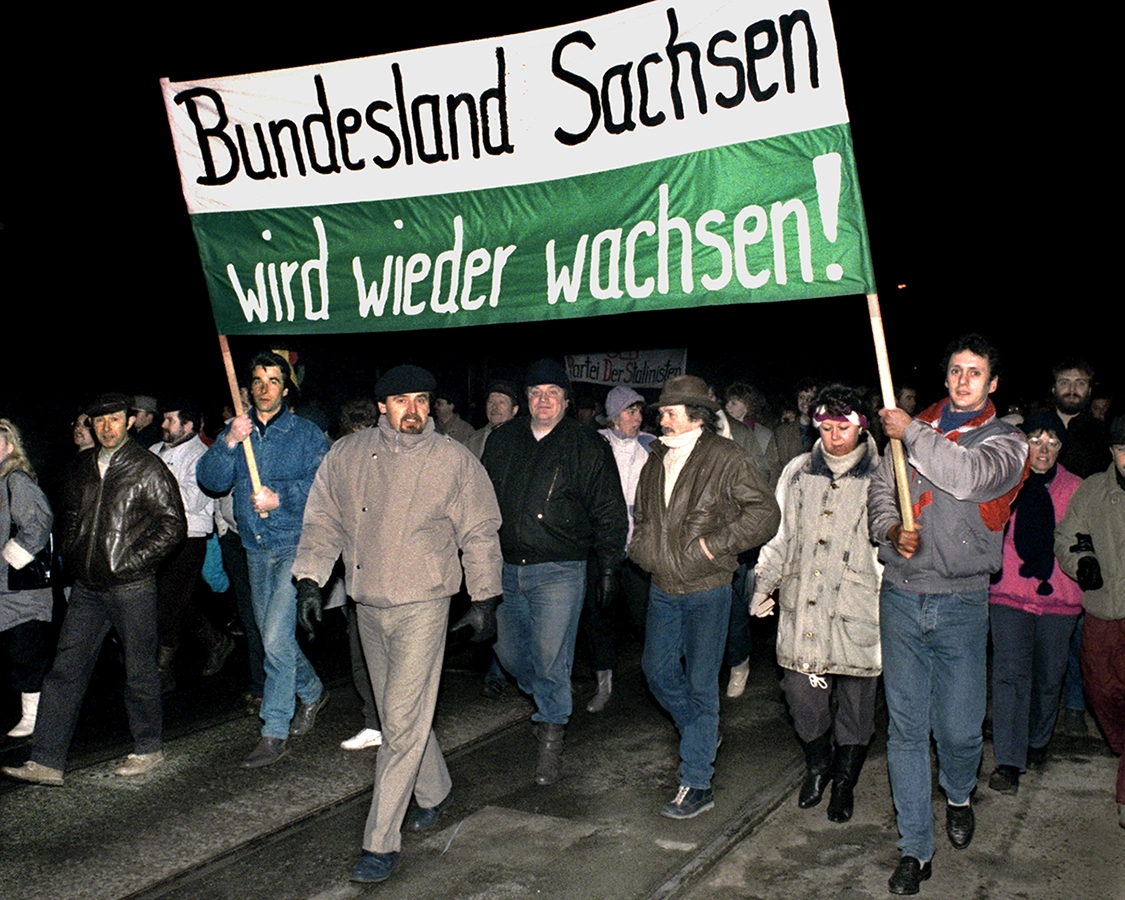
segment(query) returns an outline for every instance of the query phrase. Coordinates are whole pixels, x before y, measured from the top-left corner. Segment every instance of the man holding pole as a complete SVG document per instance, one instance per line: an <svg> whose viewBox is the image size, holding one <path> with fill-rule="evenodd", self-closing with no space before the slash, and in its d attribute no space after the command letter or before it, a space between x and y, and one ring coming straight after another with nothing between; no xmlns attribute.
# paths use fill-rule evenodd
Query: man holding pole
<svg viewBox="0 0 1125 900"><path fill-rule="evenodd" d="M909 495L916 523L913 530L904 529L891 465L879 467L869 490L869 527L885 567L880 602L884 683L889 713L888 765L900 836L901 860L888 885L893 894L915 894L930 875L934 846L934 827L931 802L930 731L937 742L940 784L947 796L946 829L953 848L967 848L976 826L971 801L981 756L982 726L986 704L986 656L989 576L1000 568L1003 533L1011 503L1026 476L1028 449L1022 434L998 419L989 396L998 385L999 361L997 350L980 335L969 334L948 345L944 361L948 398L912 417L899 408L879 411L888 437L902 441L910 468Z"/></svg>
<svg viewBox="0 0 1125 900"><path fill-rule="evenodd" d="M270 765L287 754L287 736L307 733L328 697L318 677L296 642L296 587L291 575L308 494L318 467L328 448L328 440L316 425L289 412L284 400L288 393L289 363L275 353L262 353L250 363L250 393L253 409L234 418L197 464L197 479L203 488L219 495L231 489L240 538L246 550L254 615L262 637L265 656L265 682L260 716L264 722L260 742L242 764L250 769ZM260 488L254 489L248 452L237 446L248 439L260 478Z"/></svg>

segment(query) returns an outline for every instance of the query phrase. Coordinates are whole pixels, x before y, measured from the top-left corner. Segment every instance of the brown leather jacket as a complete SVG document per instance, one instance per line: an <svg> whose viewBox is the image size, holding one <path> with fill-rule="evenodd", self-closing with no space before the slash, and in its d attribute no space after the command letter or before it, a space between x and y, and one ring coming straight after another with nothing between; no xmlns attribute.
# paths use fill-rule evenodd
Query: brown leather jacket
<svg viewBox="0 0 1125 900"><path fill-rule="evenodd" d="M161 459L130 439L112 457L104 478L100 476L97 463L99 447L84 452L73 463L65 489L61 548L66 570L80 584L100 591L142 582L155 577L157 566L186 536L186 521L178 484Z"/></svg>
<svg viewBox="0 0 1125 900"><path fill-rule="evenodd" d="M635 531L627 553L636 564L650 572L657 587L669 594L696 593L728 584L738 565L737 554L763 544L774 535L780 522L780 508L763 477L734 442L706 431L699 439L679 474L668 506L664 502L665 469L662 460L668 448L656 441L641 474L635 501ZM709 560L698 541L702 536L714 558Z"/></svg>

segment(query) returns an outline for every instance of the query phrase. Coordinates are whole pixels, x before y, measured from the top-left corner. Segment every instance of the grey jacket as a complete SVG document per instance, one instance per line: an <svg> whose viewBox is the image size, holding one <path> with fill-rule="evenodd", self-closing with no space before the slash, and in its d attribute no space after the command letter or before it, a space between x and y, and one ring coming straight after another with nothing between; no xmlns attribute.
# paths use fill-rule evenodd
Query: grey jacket
<svg viewBox="0 0 1125 900"><path fill-rule="evenodd" d="M0 554L0 632L32 620L50 622L52 615L52 591L50 587L10 593L7 589L10 560L21 569L47 545L51 533L53 514L47 498L31 476L20 470L15 470L0 482L0 540L3 544L3 550ZM14 523L16 533L9 537Z"/></svg>
<svg viewBox="0 0 1125 900"><path fill-rule="evenodd" d="M1061 569L1069 576L1076 577L1079 558L1089 553L1079 553L1071 549L1077 543L1077 533L1090 534L1103 581L1103 587L1097 590L1084 592L1083 603L1085 610L1099 619L1110 620L1125 620L1125 492L1117 481L1115 466L1111 463L1106 471L1091 476L1080 485L1072 496L1065 515L1055 531L1055 553Z"/></svg>
<svg viewBox="0 0 1125 900"><path fill-rule="evenodd" d="M501 558L498 534L501 518L491 483L482 466L461 443L436 433L429 419L420 435L395 433L384 417L380 424L340 439L328 452L315 475L307 504L292 575L325 584L338 557L343 556L347 594L360 604L384 608L449 597L459 591L463 564L467 587L473 601L501 594Z"/></svg>
<svg viewBox="0 0 1125 900"><path fill-rule="evenodd" d="M881 673L878 595L882 570L867 531L867 491L880 462L876 444L868 435L865 454L848 472L835 476L826 464L819 438L811 451L795 458L784 468L776 491L783 521L776 535L762 548L756 570L755 593L769 593L780 587L776 659L782 667L802 673L833 674L872 677Z"/></svg>
<svg viewBox="0 0 1125 900"><path fill-rule="evenodd" d="M902 557L888 541L887 531L901 520L891 464L879 468L869 489L868 514L871 538L880 544L879 558L885 565L884 580L910 592L942 594L987 590L991 573L1001 568L1003 532L1013 500L1027 473L1028 446L1020 431L996 418L991 400L983 411L956 431L944 435L937 426L947 399L921 413L906 429L903 439L909 470L910 497L921 533L919 549L909 560Z"/></svg>

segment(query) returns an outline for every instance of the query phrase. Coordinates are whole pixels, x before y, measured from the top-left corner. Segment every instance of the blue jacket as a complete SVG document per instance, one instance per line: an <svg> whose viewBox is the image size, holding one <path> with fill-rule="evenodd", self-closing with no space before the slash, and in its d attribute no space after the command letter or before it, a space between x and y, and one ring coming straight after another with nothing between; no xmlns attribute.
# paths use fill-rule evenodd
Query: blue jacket
<svg viewBox="0 0 1125 900"><path fill-rule="evenodd" d="M264 519L254 511L250 499L252 490L245 455L240 444L231 449L226 442L226 428L200 460L197 467L197 481L207 491L221 495L231 490L239 533L244 547L249 551L270 551L295 548L299 541L306 502L316 471L329 446L324 433L313 423L291 413L284 406L264 430L252 414L253 428L250 437L262 485L278 493L280 505Z"/></svg>

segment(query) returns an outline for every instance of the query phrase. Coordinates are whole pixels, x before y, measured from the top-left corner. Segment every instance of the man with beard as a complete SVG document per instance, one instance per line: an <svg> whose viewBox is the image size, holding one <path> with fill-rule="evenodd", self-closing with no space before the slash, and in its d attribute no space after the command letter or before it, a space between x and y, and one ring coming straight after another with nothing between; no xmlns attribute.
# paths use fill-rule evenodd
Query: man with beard
<svg viewBox="0 0 1125 900"><path fill-rule="evenodd" d="M1090 412L1094 374L1093 366L1081 359L1066 359L1055 366L1053 372L1054 379L1051 391L1056 413L1062 423L1066 438L1059 462L1069 471L1084 479L1093 474L1104 471L1109 462L1106 425Z"/></svg>
<svg viewBox="0 0 1125 900"><path fill-rule="evenodd" d="M173 664L186 620L209 653L201 674L208 676L217 674L234 648L234 642L229 636L219 632L192 602L194 591L203 567L208 537L213 530L214 500L201 491L196 476L197 464L207 449L199 434L202 419L196 403L188 401L176 401L164 412L162 423L163 441L152 445L149 450L162 459L178 483L187 521L188 537L164 562L157 573L159 650L157 658L163 693L172 692L175 684Z"/></svg>
<svg viewBox="0 0 1125 900"><path fill-rule="evenodd" d="M481 464L453 437L438 434L428 412L435 381L431 372L404 364L387 371L375 386L381 418L378 425L339 439L326 456L311 489L292 575L298 580L300 623L310 634L321 613L321 590L342 554L348 595L355 600L359 632L385 740L377 757L373 797L365 828L363 853L350 878L359 883L375 883L389 878L398 862L404 816L407 830L430 830L451 800L451 779L432 727L443 658L450 599L460 589L462 568L473 606L455 628L473 627L473 640L483 641L495 634L495 608L501 587L500 514L492 486ZM412 794L418 805L406 815Z"/></svg>
<svg viewBox="0 0 1125 900"><path fill-rule="evenodd" d="M1081 359L1065 359L1054 367L1051 394L1059 426L1055 430L1065 438L1058 462L1081 479L1104 471L1109 461L1106 424L1094 417L1090 410L1094 372L1090 364ZM1062 697L1059 725L1062 732L1071 736L1084 736L1089 732L1085 717L1085 700L1079 656L1082 642L1084 617L1080 617L1072 635Z"/></svg>

